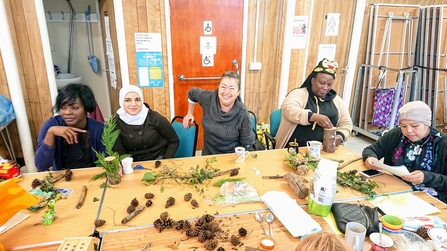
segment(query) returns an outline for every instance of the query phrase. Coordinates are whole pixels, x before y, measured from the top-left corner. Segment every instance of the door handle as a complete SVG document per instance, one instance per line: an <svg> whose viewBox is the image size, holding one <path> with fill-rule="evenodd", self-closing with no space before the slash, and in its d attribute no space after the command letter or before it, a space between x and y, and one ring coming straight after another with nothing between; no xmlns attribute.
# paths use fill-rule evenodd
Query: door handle
<svg viewBox="0 0 447 251"><path fill-rule="evenodd" d="M197 80L218 80L222 77L219 76L215 77L196 77L188 78L184 77L184 75L182 74L178 76L178 78L180 81Z"/></svg>

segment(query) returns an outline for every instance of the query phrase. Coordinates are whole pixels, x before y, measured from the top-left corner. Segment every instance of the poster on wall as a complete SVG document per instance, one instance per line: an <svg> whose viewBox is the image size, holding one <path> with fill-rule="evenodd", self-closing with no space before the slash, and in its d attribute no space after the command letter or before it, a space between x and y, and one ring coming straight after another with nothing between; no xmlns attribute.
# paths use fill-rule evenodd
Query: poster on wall
<svg viewBox="0 0 447 251"><path fill-rule="evenodd" d="M324 58L326 58L330 60L335 60L336 48L336 44L319 44L318 56L317 61L315 65L319 65L317 64Z"/></svg>
<svg viewBox="0 0 447 251"><path fill-rule="evenodd" d="M136 57L136 61L138 81L138 87L164 87L163 74L162 48L161 37L161 33L135 33Z"/></svg>
<svg viewBox="0 0 447 251"><path fill-rule="evenodd" d="M339 25L340 19L340 13L328 13L326 17L326 27L325 36L337 36L338 34Z"/></svg>
<svg viewBox="0 0 447 251"><path fill-rule="evenodd" d="M304 49L305 47L307 37L308 17L309 16L294 16L293 18L291 36L292 41L291 46L292 49Z"/></svg>
<svg viewBox="0 0 447 251"><path fill-rule="evenodd" d="M108 60L108 65L110 81L110 84L112 88L117 89L117 83L115 67L114 56L112 42L110 35L109 17L105 15L104 19L106 34L106 53Z"/></svg>

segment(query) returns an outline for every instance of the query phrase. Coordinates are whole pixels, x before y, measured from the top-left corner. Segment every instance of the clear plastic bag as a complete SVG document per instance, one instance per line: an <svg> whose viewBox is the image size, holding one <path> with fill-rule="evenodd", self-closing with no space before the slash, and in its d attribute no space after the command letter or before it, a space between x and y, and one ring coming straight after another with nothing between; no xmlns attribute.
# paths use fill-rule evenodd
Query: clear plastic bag
<svg viewBox="0 0 447 251"><path fill-rule="evenodd" d="M219 195L214 196L210 197L202 197L208 203L214 205L222 206L243 203L256 202L260 202L261 200L258 194L256 189L250 184L245 182L239 181L233 182L225 182L220 188Z"/></svg>
<svg viewBox="0 0 447 251"><path fill-rule="evenodd" d="M4 96L0 94L0 127L5 126L15 119L15 115L12 103L11 102L11 101Z"/></svg>

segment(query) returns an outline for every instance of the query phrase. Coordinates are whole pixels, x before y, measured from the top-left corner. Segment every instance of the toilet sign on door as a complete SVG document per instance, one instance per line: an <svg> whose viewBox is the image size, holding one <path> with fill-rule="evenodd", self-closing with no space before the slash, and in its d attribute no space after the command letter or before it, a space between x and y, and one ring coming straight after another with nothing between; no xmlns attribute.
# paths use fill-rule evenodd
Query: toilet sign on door
<svg viewBox="0 0 447 251"><path fill-rule="evenodd" d="M203 26L203 30L204 30L203 34L206 35L212 35L212 21L204 21Z"/></svg>

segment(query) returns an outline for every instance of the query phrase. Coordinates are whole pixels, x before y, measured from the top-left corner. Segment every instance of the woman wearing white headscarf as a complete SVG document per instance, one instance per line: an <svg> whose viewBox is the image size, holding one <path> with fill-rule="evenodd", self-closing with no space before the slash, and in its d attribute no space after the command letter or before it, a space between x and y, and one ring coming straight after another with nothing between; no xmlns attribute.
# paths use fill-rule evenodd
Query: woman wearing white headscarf
<svg viewBox="0 0 447 251"><path fill-rule="evenodd" d="M377 165L379 159L384 158L384 164L392 166L397 166L404 165L410 173L410 175L403 176L402 179L412 185L415 190L423 190L437 197L447 203L447 134L441 132L436 129L431 127L432 121L432 112L429 106L421 101L414 101L406 104L399 109L399 126L387 132L374 143L363 150L362 156L366 166L372 169L380 169Z"/></svg>
<svg viewBox="0 0 447 251"><path fill-rule="evenodd" d="M150 109L148 105L144 103L143 96L140 88L133 85L124 86L120 91L119 100L120 107L117 111L118 118L116 128L120 130L120 134L113 149L120 154L131 154L135 161L140 161L167 158L173 158L179 145L179 139L175 131L168 120L163 116L157 112Z"/></svg>

